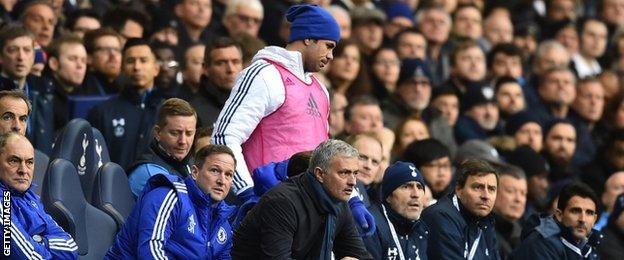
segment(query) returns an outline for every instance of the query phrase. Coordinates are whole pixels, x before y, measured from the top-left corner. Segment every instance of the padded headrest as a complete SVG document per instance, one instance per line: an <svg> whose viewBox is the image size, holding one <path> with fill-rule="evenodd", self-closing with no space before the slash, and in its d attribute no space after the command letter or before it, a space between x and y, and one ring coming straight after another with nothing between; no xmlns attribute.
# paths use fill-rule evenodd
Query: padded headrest
<svg viewBox="0 0 624 260"><path fill-rule="evenodd" d="M96 128L92 127L93 136L94 140L94 148L96 153L95 155L97 168L99 168L103 165L108 162L110 162L110 157L109 152L107 148L106 142L103 136L100 131Z"/></svg>
<svg viewBox="0 0 624 260"><path fill-rule="evenodd" d="M121 228L126 219L130 214L135 204L135 200L130 188L127 176L122 167L113 162L107 162L99 170L95 182L95 188L93 191L93 205L105 212L117 222L118 228Z"/></svg>

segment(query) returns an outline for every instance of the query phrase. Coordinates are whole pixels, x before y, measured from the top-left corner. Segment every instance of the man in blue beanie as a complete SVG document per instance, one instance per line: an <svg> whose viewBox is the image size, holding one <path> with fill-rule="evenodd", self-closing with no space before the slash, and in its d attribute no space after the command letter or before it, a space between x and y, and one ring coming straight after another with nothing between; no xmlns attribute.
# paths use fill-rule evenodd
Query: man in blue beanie
<svg viewBox="0 0 624 260"><path fill-rule="evenodd" d="M254 57L250 66L240 73L229 97L215 124L215 130L212 137L214 143L229 146L235 153L238 164L232 189L243 202L253 196L253 182L250 173L258 167L267 163L282 161L299 151L312 150L320 143L328 138L329 97L325 88L312 73L319 71L333 59L332 51L340 38L340 29L334 18L324 9L316 5L295 5L287 11L286 17L290 24L290 34L286 48L270 46L259 51Z"/></svg>
<svg viewBox="0 0 624 260"><path fill-rule="evenodd" d="M419 219L424 206L423 200L425 189L425 182L422 175L412 163L398 161L386 169L381 186L382 194L382 204L372 205L372 212L375 218L377 230L373 236L363 239L367 249L374 259L427 259L427 249L428 231L426 225Z"/></svg>
<svg viewBox="0 0 624 260"><path fill-rule="evenodd" d="M241 202L258 200L253 188L254 184L250 174L257 168L268 163L284 161L297 152L312 150L319 144L328 139L329 96L325 87L313 74L326 66L333 58L332 52L340 38L340 30L338 24L328 11L316 5L294 5L287 11L286 18L291 24L287 47L269 46L259 51L254 57L251 65L240 73L232 90L230 96L216 121L212 141L216 144L226 145L232 149L238 162L232 188ZM353 214L364 233L372 233L375 223L369 223L364 216L369 214L362 205ZM358 197L354 192L353 197Z"/></svg>

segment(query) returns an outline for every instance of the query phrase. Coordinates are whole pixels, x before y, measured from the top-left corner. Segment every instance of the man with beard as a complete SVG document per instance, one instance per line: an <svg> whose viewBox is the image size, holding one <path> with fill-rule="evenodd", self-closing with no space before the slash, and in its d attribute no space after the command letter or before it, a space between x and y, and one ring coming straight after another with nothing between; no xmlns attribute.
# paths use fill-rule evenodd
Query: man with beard
<svg viewBox="0 0 624 260"><path fill-rule="evenodd" d="M559 195L559 197L554 215L550 215L540 218L533 223L533 228L526 232L523 241L517 249L512 255L510 259L598 259L597 251L595 247L600 235L591 231L597 218L597 211L598 199L594 192L587 186L581 183L571 183L564 187Z"/></svg>
<svg viewBox="0 0 624 260"><path fill-rule="evenodd" d="M494 206L497 194L499 180L497 171L487 162L476 159L467 159L458 168L456 186L453 193L443 198L433 205L424 210L422 218L430 229L429 236L427 254L430 259L489 259L499 259L498 248L494 226L494 217L491 213Z"/></svg>
<svg viewBox="0 0 624 260"><path fill-rule="evenodd" d="M458 144L459 144L472 139L479 139L484 140L490 137L502 134L503 132L503 128L499 121L499 109L494 98L494 90L489 86L469 90L465 95L463 101L463 115L460 116L455 126L455 136Z"/></svg>
<svg viewBox="0 0 624 260"><path fill-rule="evenodd" d="M576 149L577 137L576 130L572 124L572 123L564 119L555 119L546 124L545 129L544 149L543 149L542 153L544 157L548 162L551 168L549 179L555 190L561 187L580 175L580 172L578 168L572 164L572 159Z"/></svg>
<svg viewBox="0 0 624 260"><path fill-rule="evenodd" d="M386 127L393 128L401 121L408 117L413 116L420 117L422 112L429 105L432 89L430 78L431 78L429 70L425 62L419 59L405 59L402 64L398 82L397 88L391 98L384 100L382 106Z"/></svg>
<svg viewBox="0 0 624 260"><path fill-rule="evenodd" d="M423 207L423 199L425 191L425 181L414 164L398 161L386 169L381 185L382 193L382 202L374 206L373 212L375 219L377 230L373 236L365 238L364 242L367 249L375 259L427 259L427 247L428 231L424 222L419 220Z"/></svg>

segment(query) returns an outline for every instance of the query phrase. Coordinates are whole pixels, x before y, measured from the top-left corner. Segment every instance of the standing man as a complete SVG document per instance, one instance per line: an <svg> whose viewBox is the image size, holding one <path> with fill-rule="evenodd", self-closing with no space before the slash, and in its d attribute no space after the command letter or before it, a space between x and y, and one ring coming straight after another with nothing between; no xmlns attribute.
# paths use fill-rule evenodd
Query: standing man
<svg viewBox="0 0 624 260"><path fill-rule="evenodd" d="M34 164L34 149L28 140L19 133L13 131L0 135L0 189L5 199L10 195L10 207L4 208L4 202L0 207L3 214L10 210L10 255L7 259L77 259L77 252L78 248L73 238L60 227L44 210L39 198L33 190L32 184Z"/></svg>
<svg viewBox="0 0 624 260"><path fill-rule="evenodd" d="M422 218L430 229L427 254L430 259L499 259L494 223L494 217L491 213L494 207L498 189L499 176L496 170L487 162L476 159L467 159L457 169L457 179L454 193L441 199L434 205L427 208L423 213Z"/></svg>
<svg viewBox="0 0 624 260"><path fill-rule="evenodd" d="M358 161L359 155L357 150L343 141L329 140L320 144L312 154L307 172L288 179L274 187L263 195L254 209L250 211L234 234L234 245L231 256L238 259L250 259L254 257L267 258L330 259L332 251L336 259L351 257L362 259L371 259L359 235L347 202L356 184L356 177L359 171Z"/></svg>
<svg viewBox="0 0 624 260"><path fill-rule="evenodd" d="M260 166L273 161L282 161L299 151L310 150L328 138L329 97L325 87L311 73L321 71L333 58L332 51L340 38L340 29L334 18L321 7L314 5L295 5L288 10L286 17L291 24L291 30L286 48L271 46L259 51L253 59L253 63L240 74L230 96L217 120L212 140L217 144L228 145L234 152L239 163L237 168L233 186L235 193L244 201L253 196L253 182L249 173Z"/></svg>
<svg viewBox="0 0 624 260"><path fill-rule="evenodd" d="M526 232L523 241L514 253L512 254L510 259L598 259L596 247L594 243L598 241L594 236L599 236L598 232L592 234L592 229L597 218L597 211L598 199L594 192L587 185L580 183L571 183L563 188L559 196L554 216L548 216L541 218L532 229Z"/></svg>
<svg viewBox="0 0 624 260"><path fill-rule="evenodd" d="M419 218L424 207L422 198L425 192L425 182L423 176L412 163L398 161L386 169L381 186L383 202L375 206L374 214L377 230L373 236L364 240L367 250L372 254L374 259L427 259L427 241L429 233L425 224Z"/></svg>
<svg viewBox="0 0 624 260"><path fill-rule="evenodd" d="M228 193L232 182L236 161L232 152L229 148L219 145L208 145L197 152L191 175L184 179L177 176L159 174L149 179L143 194L138 200L132 212L121 231L117 235L115 242L106 255L105 259L203 259L230 259L230 252L232 245L232 232L228 219L235 211L234 207L227 205L223 200Z"/></svg>

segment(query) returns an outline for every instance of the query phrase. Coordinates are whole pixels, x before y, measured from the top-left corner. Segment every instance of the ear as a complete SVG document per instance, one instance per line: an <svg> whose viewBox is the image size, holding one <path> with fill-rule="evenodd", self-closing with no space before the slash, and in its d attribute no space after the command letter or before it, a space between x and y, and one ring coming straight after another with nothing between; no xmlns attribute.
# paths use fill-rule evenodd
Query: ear
<svg viewBox="0 0 624 260"><path fill-rule="evenodd" d="M199 173L199 169L196 165L192 165L191 168L191 176L193 180L197 180L198 175Z"/></svg>
<svg viewBox="0 0 624 260"><path fill-rule="evenodd" d="M55 57L50 57L48 61L48 65L52 71L58 71L59 67L59 60Z"/></svg>
<svg viewBox="0 0 624 260"><path fill-rule="evenodd" d="M160 128L158 125L155 125L153 129L153 133L154 137L157 141L160 141L160 135L159 137L161 129Z"/></svg>
<svg viewBox="0 0 624 260"><path fill-rule="evenodd" d="M554 214L554 215L559 222L561 222L562 221L563 213L560 209L556 208Z"/></svg>
<svg viewBox="0 0 624 260"><path fill-rule="evenodd" d="M317 180L321 183L323 183L324 179L323 181L324 178L322 169L318 167L317 166L314 170L314 174Z"/></svg>

